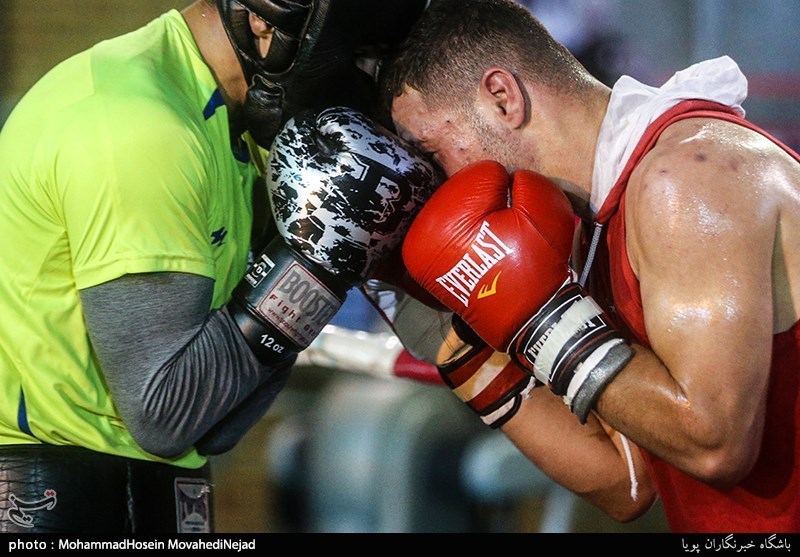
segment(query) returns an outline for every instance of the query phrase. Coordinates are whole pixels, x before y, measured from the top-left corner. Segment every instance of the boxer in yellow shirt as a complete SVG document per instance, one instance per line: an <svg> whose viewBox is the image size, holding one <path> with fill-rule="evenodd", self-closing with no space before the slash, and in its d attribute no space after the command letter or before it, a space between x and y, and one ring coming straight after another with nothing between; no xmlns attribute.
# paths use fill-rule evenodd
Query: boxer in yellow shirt
<svg viewBox="0 0 800 557"><path fill-rule="evenodd" d="M196 1L181 11L172 10L136 31L101 43L55 66L17 105L0 133L0 299L0 468L5 485L0 496L0 530L23 532L213 532L213 504L207 455L228 451L266 411L287 380L295 355L315 336L317 323L298 339L291 325L267 313L261 298L285 285L288 271L332 291L333 308L369 268L366 263L354 271L328 259L325 249L311 249L278 225L255 222L253 197L261 172L270 164L273 195L284 194L287 188L324 187L310 178L294 185L282 172L291 162L294 173L310 154L297 149L298 138L341 131L342 122L360 121L361 131L391 144L397 138L341 109L325 116L318 111L333 104L366 110L372 81L357 65L356 50L379 36L361 36L336 26L364 24L328 16L351 9L347 0L329 0L288 15L286 1ZM356 140L340 147L340 153L357 154L372 171L369 180L385 180L379 158ZM394 179L413 192L421 176L406 170L432 167L406 150L409 168L390 168ZM325 45L342 51L326 72L304 74ZM301 325L308 326L308 306L288 295L285 303ZM395 5L396 10L418 15L425 2L410 0ZM243 279L258 253L263 282ZM350 210L356 211L375 201L352 194ZM306 127L290 119L308 108L315 111ZM369 264L383 252L353 249ZM319 95L325 83L336 84L328 97ZM360 222L361 228L376 233L374 222ZM284 147L266 154L274 139ZM264 91L283 91L265 100ZM272 273L264 261L276 263Z"/></svg>

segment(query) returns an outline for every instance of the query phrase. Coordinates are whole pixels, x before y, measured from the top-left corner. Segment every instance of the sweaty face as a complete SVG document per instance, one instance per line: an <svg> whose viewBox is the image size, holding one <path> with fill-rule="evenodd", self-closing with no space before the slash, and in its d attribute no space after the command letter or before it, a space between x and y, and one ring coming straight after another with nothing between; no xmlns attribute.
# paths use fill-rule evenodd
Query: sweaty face
<svg viewBox="0 0 800 557"><path fill-rule="evenodd" d="M512 162L509 158L513 153L509 143L505 142L480 113L476 112L468 117L448 108L435 108L428 105L421 94L413 89L406 88L405 92L395 99L392 106L392 118L400 136L415 144L425 152L431 155L448 177L467 165L477 161L489 159L498 161L507 166Z"/></svg>

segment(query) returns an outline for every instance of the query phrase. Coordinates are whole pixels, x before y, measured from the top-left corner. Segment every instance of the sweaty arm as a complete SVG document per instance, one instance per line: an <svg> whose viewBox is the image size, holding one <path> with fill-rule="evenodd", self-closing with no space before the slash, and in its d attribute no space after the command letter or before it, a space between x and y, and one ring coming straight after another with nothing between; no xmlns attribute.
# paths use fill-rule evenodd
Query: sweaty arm
<svg viewBox="0 0 800 557"><path fill-rule="evenodd" d="M287 380L293 357L272 365L264 365L257 360L225 308L209 313L214 283L211 279L197 275L180 273L151 273L127 276L80 291L90 337L105 377L122 419L139 445L149 453L165 458L177 456L194 446L207 454L216 454L229 450L263 415Z"/></svg>
<svg viewBox="0 0 800 557"><path fill-rule="evenodd" d="M614 519L625 522L636 519L650 509L656 498L654 487L638 448L630 443L592 414L588 416L586 424L580 424L564 403L548 389L539 387L532 390L517 412L502 428L503 433L517 446L520 451L544 473L560 485L601 509Z"/></svg>
<svg viewBox="0 0 800 557"><path fill-rule="evenodd" d="M607 422L636 441L638 445L700 480L723 487L738 482L750 471L758 455L763 429L773 334L772 261L778 217L777 203L767 184L776 178L764 152L772 148L763 141L731 125L687 121L666 132L656 147L645 159L629 185L626 209L629 259L640 283L646 327L652 350L637 346L637 354L599 398L598 412Z"/></svg>

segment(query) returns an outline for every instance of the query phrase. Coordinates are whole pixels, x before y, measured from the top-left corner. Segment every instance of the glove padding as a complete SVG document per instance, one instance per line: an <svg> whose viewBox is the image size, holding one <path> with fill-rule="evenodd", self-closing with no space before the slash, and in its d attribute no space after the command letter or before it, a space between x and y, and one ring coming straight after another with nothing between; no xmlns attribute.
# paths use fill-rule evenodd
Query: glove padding
<svg viewBox="0 0 800 557"><path fill-rule="evenodd" d="M272 211L279 234L260 255L233 293L231 312L250 345L259 357L268 361L305 349L341 307L349 290L363 282L375 268L401 241L413 218L441 181L440 173L421 152L362 114L347 108L338 107L316 112L305 112L290 120L275 140L268 162L267 186Z"/></svg>
<svg viewBox="0 0 800 557"><path fill-rule="evenodd" d="M310 259L354 286L362 283L399 244L415 216L442 180L442 176L425 155L360 112L343 107L318 111L305 111L293 118L273 143L268 162L268 188L272 212L280 235Z"/></svg>
<svg viewBox="0 0 800 557"><path fill-rule="evenodd" d="M484 161L466 167L444 183L426 204L409 230L403 245L403 259L410 273L417 282L458 315L493 349L510 353L513 359L564 399L582 423L604 388L632 357L632 350L611 324L609 319L576 281L569 265L575 223L571 205L557 185L537 173L520 170L511 177L499 163Z"/></svg>

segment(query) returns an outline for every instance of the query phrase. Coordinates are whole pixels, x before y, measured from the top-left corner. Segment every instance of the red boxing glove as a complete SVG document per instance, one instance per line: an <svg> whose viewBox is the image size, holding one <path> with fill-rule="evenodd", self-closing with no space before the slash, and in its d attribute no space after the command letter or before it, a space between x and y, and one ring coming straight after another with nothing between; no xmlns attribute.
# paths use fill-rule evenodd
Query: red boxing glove
<svg viewBox="0 0 800 557"><path fill-rule="evenodd" d="M516 362L562 397L583 422L603 388L629 360L632 353L597 305L575 281L575 275L569 265L574 228L574 215L569 201L556 184L534 172L521 170L510 176L502 165L488 160L468 166L443 184L421 210L406 236L403 246L403 258L412 277L445 305L460 316L491 348L509 353Z"/></svg>
<svg viewBox="0 0 800 557"><path fill-rule="evenodd" d="M447 339L441 346L437 364L441 378L462 401L487 425L494 429L501 427L516 414L527 391L535 386L535 380L532 376L513 362L508 354L496 351L484 342L473 332L466 328L460 318L455 317Z"/></svg>
<svg viewBox="0 0 800 557"><path fill-rule="evenodd" d="M402 244L399 244L380 264L369 278L369 281L383 283L400 289L407 294L424 304L439 311L443 311L447 309L439 300L434 297L414 280L408 272L402 258ZM366 292L368 299L370 288L366 288ZM382 311L379 306L378 311Z"/></svg>
<svg viewBox="0 0 800 557"><path fill-rule="evenodd" d="M446 181L424 206L409 230L403 245L403 258L412 277L446 306L461 316L477 334L496 350L507 351L514 336L531 317L531 310L541 308L564 282L572 276L569 265L574 229L574 219L571 205L563 192L549 180L533 172L517 171L512 179L500 163L484 161L469 166Z"/></svg>

